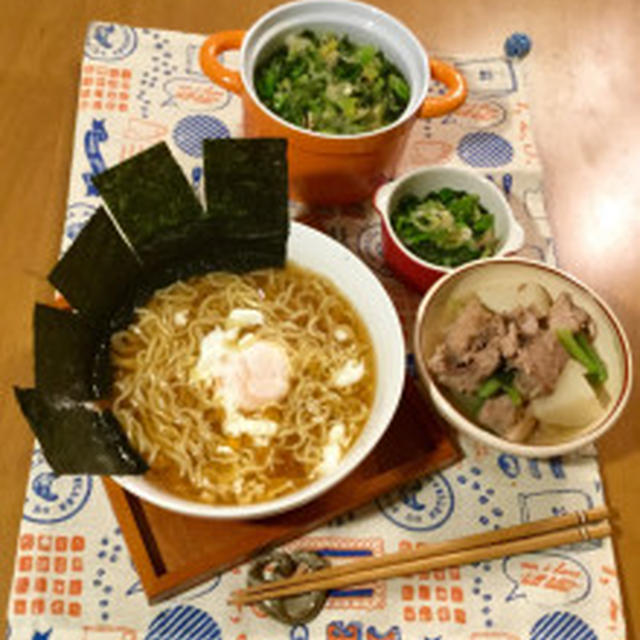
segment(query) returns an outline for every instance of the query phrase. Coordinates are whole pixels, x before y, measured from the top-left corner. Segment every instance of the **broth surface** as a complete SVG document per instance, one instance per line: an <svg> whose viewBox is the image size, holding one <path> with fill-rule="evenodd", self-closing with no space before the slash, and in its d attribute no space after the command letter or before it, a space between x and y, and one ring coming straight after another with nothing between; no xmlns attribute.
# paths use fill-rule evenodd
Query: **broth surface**
<svg viewBox="0 0 640 640"><path fill-rule="evenodd" d="M349 302L329 280L290 263L283 269L268 269L247 274L212 273L176 283L155 293L147 305L137 310L134 322L125 330L112 336L111 354L115 375L112 409L134 445L151 465L147 477L180 496L214 504L247 504L269 500L296 490L334 469L358 437L369 416L376 389L375 356L367 328ZM287 392L255 407L231 390L251 388L252 375L261 375L268 365L255 366L250 362L230 371L229 365L248 358L252 345L255 352L280 355L287 371ZM207 342L216 348L208 356L222 368L215 375L202 374ZM249 377L234 388L228 385L240 370ZM275 362L274 377L283 368Z"/></svg>

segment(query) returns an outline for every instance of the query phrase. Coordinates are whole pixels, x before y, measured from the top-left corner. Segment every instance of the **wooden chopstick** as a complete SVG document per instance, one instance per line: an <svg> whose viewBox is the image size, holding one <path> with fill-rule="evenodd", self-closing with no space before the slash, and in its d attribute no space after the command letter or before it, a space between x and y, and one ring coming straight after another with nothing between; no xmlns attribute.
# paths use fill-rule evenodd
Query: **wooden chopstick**
<svg viewBox="0 0 640 640"><path fill-rule="evenodd" d="M577 525L601 520L608 517L608 508L604 505L589 510L575 512L513 526L509 528L480 533L453 540L444 541L422 546L415 550L403 551L353 562L311 573L297 575L285 580L264 583L245 589L243 593L257 593L266 592L284 585L298 584L313 579L350 574L357 571L424 558L460 550L500 543L509 540L528 537Z"/></svg>
<svg viewBox="0 0 640 640"><path fill-rule="evenodd" d="M508 556L515 555L582 541L607 537L612 532L608 520L595 524L584 525L511 541L496 545L482 546L417 560L383 566L351 574L323 578L287 586L279 586L267 592L255 593L237 592L230 600L231 604L246 604L288 596L309 591L324 590L354 585L380 579L414 574L434 569L456 566Z"/></svg>
<svg viewBox="0 0 640 640"><path fill-rule="evenodd" d="M606 518L609 513L605 505L589 510L523 524L512 527L433 544L416 549L368 559L297 576L283 580L265 583L236 592L229 602L233 604L245 604L308 591L334 588L363 583L378 579L410 574L418 572L517 554L609 535L611 530L608 521L595 526L585 524Z"/></svg>

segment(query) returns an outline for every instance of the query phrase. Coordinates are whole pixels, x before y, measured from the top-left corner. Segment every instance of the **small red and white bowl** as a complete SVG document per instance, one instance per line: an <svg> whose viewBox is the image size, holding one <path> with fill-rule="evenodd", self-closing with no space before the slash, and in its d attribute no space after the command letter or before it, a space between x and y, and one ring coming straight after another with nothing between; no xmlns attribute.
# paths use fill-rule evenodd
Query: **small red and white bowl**
<svg viewBox="0 0 640 640"><path fill-rule="evenodd" d="M391 214L403 196L411 193L422 198L432 191L437 191L445 187L478 195L483 206L494 215L495 232L499 241L494 257L510 255L522 248L524 241L524 231L516 219L508 202L498 187L492 182L470 169L437 166L420 168L405 174L379 188L374 195L373 204L381 216L382 239L382 249L385 260L397 275L419 291L424 292L439 278L454 271L454 267L448 267L429 262L418 257L407 249L395 232L391 223Z"/></svg>

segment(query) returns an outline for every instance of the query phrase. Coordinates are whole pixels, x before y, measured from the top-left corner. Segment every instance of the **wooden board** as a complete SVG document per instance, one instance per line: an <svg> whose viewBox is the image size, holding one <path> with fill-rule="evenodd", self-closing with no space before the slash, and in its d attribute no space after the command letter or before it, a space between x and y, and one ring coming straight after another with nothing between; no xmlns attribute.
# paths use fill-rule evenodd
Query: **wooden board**
<svg viewBox="0 0 640 640"><path fill-rule="evenodd" d="M104 484L148 598L151 603L170 597L244 561L261 551L299 536L339 515L369 502L378 496L415 478L447 466L460 458L459 449L444 424L434 415L411 379L407 378L401 402L391 425L375 449L348 477L315 501L284 514L259 520L208 520L189 517L166 511L143 501L124 490L112 480L105 479Z"/></svg>

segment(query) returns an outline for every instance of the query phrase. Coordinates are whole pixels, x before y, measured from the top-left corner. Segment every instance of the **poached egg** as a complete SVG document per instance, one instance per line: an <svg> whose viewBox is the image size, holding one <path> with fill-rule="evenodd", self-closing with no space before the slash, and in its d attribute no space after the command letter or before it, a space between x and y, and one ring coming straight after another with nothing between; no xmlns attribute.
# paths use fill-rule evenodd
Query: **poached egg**
<svg viewBox="0 0 640 640"><path fill-rule="evenodd" d="M239 329L262 324L264 320L260 312L249 309L234 309L229 315L226 329L216 327L201 340L199 358L194 371L194 379L215 385L217 395L227 412L222 427L224 434L235 437L245 434L250 436L258 446L267 446L279 426L274 420L247 417L241 413L255 411L284 397L289 389L290 368L286 351L279 345L269 340L238 340Z"/></svg>

